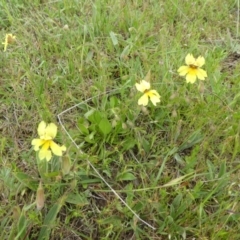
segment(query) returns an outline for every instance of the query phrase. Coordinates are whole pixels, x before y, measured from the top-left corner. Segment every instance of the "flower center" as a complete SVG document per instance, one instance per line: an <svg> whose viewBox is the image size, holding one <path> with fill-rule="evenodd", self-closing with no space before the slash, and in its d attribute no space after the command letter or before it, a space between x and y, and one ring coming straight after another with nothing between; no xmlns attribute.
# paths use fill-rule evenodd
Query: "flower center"
<svg viewBox="0 0 240 240"><path fill-rule="evenodd" d="M190 64L189 67L193 69L197 69L199 67L193 64Z"/></svg>
<svg viewBox="0 0 240 240"><path fill-rule="evenodd" d="M145 90L144 91L145 94L149 92L151 90L147 89Z"/></svg>

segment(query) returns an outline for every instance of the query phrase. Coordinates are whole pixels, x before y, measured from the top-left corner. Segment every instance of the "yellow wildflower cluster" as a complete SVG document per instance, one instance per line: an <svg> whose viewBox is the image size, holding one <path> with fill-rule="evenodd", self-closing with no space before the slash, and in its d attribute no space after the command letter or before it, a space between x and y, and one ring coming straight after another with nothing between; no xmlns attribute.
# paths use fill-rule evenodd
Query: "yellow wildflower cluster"
<svg viewBox="0 0 240 240"><path fill-rule="evenodd" d="M186 66L181 66L178 70L179 75L182 76L186 76L186 82L189 83L193 83L195 82L197 78L204 81L207 76L207 72L201 68L205 63L205 61L204 57L200 56L196 59L194 58L192 54L188 54L185 58L185 60ZM149 103L149 98L155 107L157 105L156 104L160 102L161 97L156 90L150 89L150 82L145 80L141 80L140 83L136 83L135 85L138 91L142 92L144 94L139 98L138 103L138 105L142 105L145 106Z"/></svg>

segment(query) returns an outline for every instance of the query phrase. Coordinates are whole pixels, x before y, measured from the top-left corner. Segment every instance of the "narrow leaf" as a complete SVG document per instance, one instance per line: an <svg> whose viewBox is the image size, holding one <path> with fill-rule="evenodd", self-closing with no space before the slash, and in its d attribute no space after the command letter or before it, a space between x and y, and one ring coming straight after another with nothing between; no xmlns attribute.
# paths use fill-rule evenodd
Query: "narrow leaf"
<svg viewBox="0 0 240 240"><path fill-rule="evenodd" d="M83 124L78 124L78 127L81 133L85 135L88 135L89 133L88 128Z"/></svg>
<svg viewBox="0 0 240 240"><path fill-rule="evenodd" d="M89 204L87 199L85 195L76 193L77 194L72 193L68 195L66 199L66 202L73 204L75 204L79 206L83 206Z"/></svg>
<svg viewBox="0 0 240 240"><path fill-rule="evenodd" d="M180 152L193 146L202 141L204 136L201 134L200 130L198 130L196 131L186 139L184 143L179 147L179 152Z"/></svg>
<svg viewBox="0 0 240 240"><path fill-rule="evenodd" d="M110 34L111 39L114 46L118 45L118 41L115 33L111 31Z"/></svg>
<svg viewBox="0 0 240 240"><path fill-rule="evenodd" d="M176 178L167 183L163 185L163 187L167 187L172 186L178 184L180 184L183 180L185 178L188 176L189 176L193 173L188 173L190 174L187 174L183 176Z"/></svg>
<svg viewBox="0 0 240 240"><path fill-rule="evenodd" d="M150 82L151 80L151 72L150 69L145 77L145 81Z"/></svg>
<svg viewBox="0 0 240 240"><path fill-rule="evenodd" d="M13 172L14 177L20 182L27 187L32 190L35 191L37 190L38 182L28 175L22 172Z"/></svg>
<svg viewBox="0 0 240 240"><path fill-rule="evenodd" d="M122 181L130 181L136 179L136 178L132 173L128 172L123 172L125 173L122 173L117 176L117 180Z"/></svg>
<svg viewBox="0 0 240 240"><path fill-rule="evenodd" d="M51 229L54 227L54 223L56 220L57 215L59 212L65 201L66 197L64 195L58 202L53 205L47 214L44 220L43 226L42 227L40 231L40 233L38 237L38 240L48 240L50 236Z"/></svg>

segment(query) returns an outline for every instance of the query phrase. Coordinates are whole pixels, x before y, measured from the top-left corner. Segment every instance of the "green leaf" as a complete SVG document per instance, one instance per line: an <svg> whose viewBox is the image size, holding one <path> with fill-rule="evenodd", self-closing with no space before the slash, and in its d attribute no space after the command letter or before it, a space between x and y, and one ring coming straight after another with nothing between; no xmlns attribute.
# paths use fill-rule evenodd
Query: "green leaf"
<svg viewBox="0 0 240 240"><path fill-rule="evenodd" d="M140 212L143 208L144 210L145 204L143 202L139 202L135 204L132 209L137 212Z"/></svg>
<svg viewBox="0 0 240 240"><path fill-rule="evenodd" d="M87 119L89 119L92 114L93 116L93 114L95 111L95 109L92 109L90 110L84 114L84 117Z"/></svg>
<svg viewBox="0 0 240 240"><path fill-rule="evenodd" d="M102 118L104 117L102 113L98 111L95 110L93 113L94 114L91 114L88 118L89 121L94 124L95 122L95 124L99 124Z"/></svg>
<svg viewBox="0 0 240 240"><path fill-rule="evenodd" d="M123 50L120 56L121 60L123 57L123 59L129 55L130 51L130 49L131 49L129 45L127 45Z"/></svg>
<svg viewBox="0 0 240 240"><path fill-rule="evenodd" d="M183 159L179 154L180 153L175 153L173 156L177 162L178 163L182 166L186 165L185 164L184 160Z"/></svg>
<svg viewBox="0 0 240 240"><path fill-rule="evenodd" d="M142 145L146 153L150 153L149 152L151 148L149 141L144 138L142 140Z"/></svg>
<svg viewBox="0 0 240 240"><path fill-rule="evenodd" d="M115 33L111 31L110 34L111 39L114 46L118 45L118 41Z"/></svg>
<svg viewBox="0 0 240 240"><path fill-rule="evenodd" d="M75 204L79 206L83 206L89 204L89 203L85 195L77 193L76 194L72 193L68 194L66 201L67 202L73 204Z"/></svg>
<svg viewBox="0 0 240 240"><path fill-rule="evenodd" d="M98 220L99 225L110 224L110 225L119 226L117 227L121 226L122 223L120 218L117 216L109 216L111 217L103 218Z"/></svg>
<svg viewBox="0 0 240 240"><path fill-rule="evenodd" d="M134 139L130 137L128 138L123 142L122 141L123 150L121 151L125 151L128 150L132 148L136 145L136 143L135 139Z"/></svg>
<svg viewBox="0 0 240 240"><path fill-rule="evenodd" d="M172 204L175 208L178 208L180 205L183 198L182 194L181 193L179 194L173 199Z"/></svg>
<svg viewBox="0 0 240 240"><path fill-rule="evenodd" d="M113 108L117 106L118 100L115 96L111 96L110 99L110 107Z"/></svg>
<svg viewBox="0 0 240 240"><path fill-rule="evenodd" d="M34 191L36 191L38 186L38 181L34 179L28 175L22 172L13 172L14 177L25 186Z"/></svg>
<svg viewBox="0 0 240 240"><path fill-rule="evenodd" d="M129 181L137 179L136 178L132 173L128 172L123 172L125 173L121 173L117 176L117 180L120 181Z"/></svg>
<svg viewBox="0 0 240 240"><path fill-rule="evenodd" d="M81 133L85 135L88 135L89 133L88 128L84 125L86 124L78 124L78 128L79 128Z"/></svg>
<svg viewBox="0 0 240 240"><path fill-rule="evenodd" d="M80 184L86 185L87 183L87 185L96 183L100 183L102 181L100 179L96 178L92 179L86 179L78 181L79 185Z"/></svg>
<svg viewBox="0 0 240 240"><path fill-rule="evenodd" d="M56 220L57 214L58 214L66 199L66 196L63 196L58 202L53 205L47 214L44 220L44 222L40 231L40 233L38 237L38 240L47 240L49 239L51 230L54 226L54 224Z"/></svg>
<svg viewBox="0 0 240 240"><path fill-rule="evenodd" d="M19 219L18 224L18 233L16 237L13 239L21 239L26 235L28 222L26 216L25 218L24 214L22 214Z"/></svg>
<svg viewBox="0 0 240 240"><path fill-rule="evenodd" d="M208 176L210 180L213 180L214 178L215 167L213 163L211 161L207 160L206 162L208 167L208 172L209 172L207 176Z"/></svg>
<svg viewBox="0 0 240 240"><path fill-rule="evenodd" d="M193 146L202 141L204 137L201 133L200 130L198 130L196 131L186 139L184 143L180 146L178 150L180 151L178 152L180 152Z"/></svg>
<svg viewBox="0 0 240 240"><path fill-rule="evenodd" d="M95 141L94 140L95 132L91 132L89 135L84 138L85 141L89 143L94 143Z"/></svg>
<svg viewBox="0 0 240 240"><path fill-rule="evenodd" d="M107 120L109 119L103 118L100 122L98 126L99 126L100 131L105 135L109 134L112 130L112 126L110 122Z"/></svg>
<svg viewBox="0 0 240 240"><path fill-rule="evenodd" d="M82 124L87 120L83 117L79 117L77 121L78 124Z"/></svg>
<svg viewBox="0 0 240 240"><path fill-rule="evenodd" d="M60 171L55 171L53 172L44 173L46 174L44 176L47 178L52 178L56 177L60 175Z"/></svg>
<svg viewBox="0 0 240 240"><path fill-rule="evenodd" d="M227 171L226 170L226 162L223 162L220 166L219 172L218 175L219 179L220 178L225 175Z"/></svg>

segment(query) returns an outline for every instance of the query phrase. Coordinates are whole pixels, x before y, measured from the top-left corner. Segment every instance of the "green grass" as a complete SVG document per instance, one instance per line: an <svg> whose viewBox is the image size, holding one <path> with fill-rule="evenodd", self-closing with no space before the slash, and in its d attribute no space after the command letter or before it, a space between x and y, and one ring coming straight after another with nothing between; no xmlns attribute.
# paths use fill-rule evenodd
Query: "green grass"
<svg viewBox="0 0 240 240"><path fill-rule="evenodd" d="M176 0L120 1L107 0L83 1L12 0L0 2L0 37L3 43L6 33L16 34L17 42L9 45L7 51L0 54L0 192L0 239L188 239L223 239L240 239L239 173L240 95L240 56L238 20L239 2L235 0L180 1ZM53 158L47 166L38 165L36 154L31 146L32 139L37 137L37 126L42 120L58 124L57 142L65 145L68 149L62 158ZM202 55L206 60L204 67L208 74L206 81L198 81L193 84L187 84L185 78L178 76L177 69L184 64L184 57L191 52L195 57ZM140 95L134 85L146 76L151 70L151 83L161 96L161 103L155 107L151 104L144 108L136 104ZM42 210L37 210L35 202L37 189L41 179L46 199ZM104 181L115 190L131 210L121 202ZM147 226L136 215L154 228ZM104 180L96 172L91 166L95 167ZM42 167L48 167L44 175ZM66 165L62 171L62 161ZM74 106L70 111L62 112Z"/></svg>

